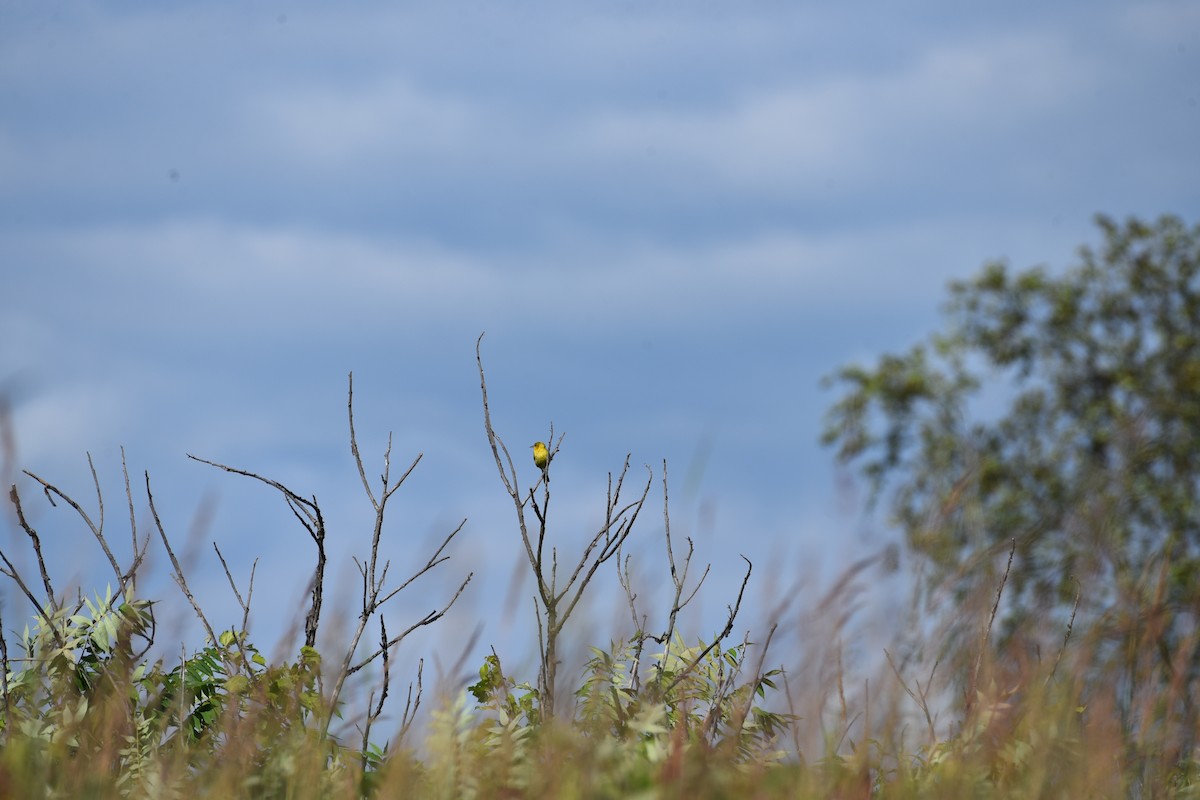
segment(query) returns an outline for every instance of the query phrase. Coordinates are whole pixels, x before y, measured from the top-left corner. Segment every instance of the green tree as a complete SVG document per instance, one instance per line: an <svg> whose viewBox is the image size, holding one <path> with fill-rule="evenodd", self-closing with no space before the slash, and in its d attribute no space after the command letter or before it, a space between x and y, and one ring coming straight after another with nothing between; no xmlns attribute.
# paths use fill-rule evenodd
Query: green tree
<svg viewBox="0 0 1200 800"><path fill-rule="evenodd" d="M951 283L943 331L900 355L884 355L873 367L847 366L829 379L841 392L827 417L824 441L835 446L840 460L858 465L871 482L874 500L886 495L894 519L925 572L924 587L961 600L976 592L1015 539L1015 556L1004 599L1008 631L1029 620L1052 619L1060 630L1078 595L1081 621L1094 636L1097 656L1122 665L1123 707L1131 718L1137 690L1177 686L1171 710L1195 726L1200 614L1200 229L1169 215L1149 224L1132 218L1122 224L1100 215L1103 244L1079 249L1080 263L1067 270L1012 271L1003 263L989 263L973 280Z"/></svg>

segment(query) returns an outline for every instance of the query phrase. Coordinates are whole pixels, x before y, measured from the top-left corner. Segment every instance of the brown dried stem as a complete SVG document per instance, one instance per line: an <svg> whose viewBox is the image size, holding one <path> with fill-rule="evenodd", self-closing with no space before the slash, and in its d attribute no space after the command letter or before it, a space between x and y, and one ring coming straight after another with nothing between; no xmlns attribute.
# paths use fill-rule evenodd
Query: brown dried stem
<svg viewBox="0 0 1200 800"><path fill-rule="evenodd" d="M491 419L481 349L482 333L475 344L486 433L502 483L513 502L522 542L537 585L535 600L540 652L539 697L542 714L548 718L554 715L555 688L558 659L557 651L560 634L598 568L618 553L629 535L648 494L652 479L651 474L640 497L622 506L621 493L630 460L628 454L615 486L610 472L608 482L605 522L590 538L564 584L559 587L557 549L552 547L550 567L545 564L544 549L548 534L548 510L550 495L547 475L542 472L527 494L522 491L517 471L507 447L496 432ZM538 520L537 545L533 544L525 514L527 503ZM562 442L562 434L555 443L553 424L550 428L551 464ZM540 503L534 491L539 487L543 490Z"/></svg>
<svg viewBox="0 0 1200 800"><path fill-rule="evenodd" d="M219 640L195 598L187 583L183 570L172 548L156 508L150 485L149 473L145 472L145 478L146 488L151 514L173 567L175 581L191 605L206 631L210 640L214 646L218 644Z"/></svg>
<svg viewBox="0 0 1200 800"><path fill-rule="evenodd" d="M302 497L281 483L252 472L232 467L196 456L189 453L188 458L217 468L227 472L252 478L272 487L281 493L293 514L309 534L317 548L317 561L312 582L310 607L305 620L305 646L315 647L323 598L323 581L326 564L325 540L326 534L324 517L315 496L310 500Z"/></svg>

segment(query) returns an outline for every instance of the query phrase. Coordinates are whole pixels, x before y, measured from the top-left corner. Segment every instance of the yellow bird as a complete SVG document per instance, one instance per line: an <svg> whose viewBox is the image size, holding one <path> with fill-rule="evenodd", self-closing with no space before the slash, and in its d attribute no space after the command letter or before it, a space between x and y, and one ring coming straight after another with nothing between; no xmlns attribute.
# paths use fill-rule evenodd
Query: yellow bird
<svg viewBox="0 0 1200 800"><path fill-rule="evenodd" d="M547 468L550 460L550 454L545 442L537 441L532 446L534 463L542 472L546 482L548 485L549 480Z"/></svg>

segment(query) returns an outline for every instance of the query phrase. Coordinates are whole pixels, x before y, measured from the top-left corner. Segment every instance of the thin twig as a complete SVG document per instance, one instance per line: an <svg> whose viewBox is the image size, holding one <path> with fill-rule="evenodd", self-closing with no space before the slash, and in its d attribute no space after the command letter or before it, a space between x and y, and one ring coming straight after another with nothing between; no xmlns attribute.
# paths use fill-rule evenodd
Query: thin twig
<svg viewBox="0 0 1200 800"><path fill-rule="evenodd" d="M218 644L219 640L195 598L188 585L181 566L171 546L156 509L154 500L150 485L150 480L148 470L145 474L145 481L150 510L155 524L174 569L176 582L191 605L208 634L210 640L214 646Z"/></svg>
<svg viewBox="0 0 1200 800"><path fill-rule="evenodd" d="M1071 636L1076 615L1082 592L1082 583L1074 576L1070 577L1076 581L1077 587L1077 592L1073 604L1071 613L1066 628L1062 645L1057 654L1050 673L1046 677L1044 685L1048 685L1053 678L1065 652Z"/></svg>
<svg viewBox="0 0 1200 800"><path fill-rule="evenodd" d="M418 661L418 672L416 682L416 694L414 699L412 682L409 686L405 707L401 720L401 728L397 738L398 742L402 742L406 736L414 721L421 702L423 687L423 666L424 658Z"/></svg>
<svg viewBox="0 0 1200 800"><path fill-rule="evenodd" d="M927 703L924 698L924 692L920 698L907 684L903 679L896 665L890 652L884 647L885 656L890 667L898 682L904 690L913 700L921 710L925 716L930 736L930 744L936 742L936 733L933 721Z"/></svg>
<svg viewBox="0 0 1200 800"><path fill-rule="evenodd" d="M376 607L381 606L421 576L438 565L448 560L449 556L441 555L452 539L456 537L465 527L467 520L465 519L448 535L423 567L412 575L400 586L392 590L386 595L375 603Z"/></svg>
<svg viewBox="0 0 1200 800"><path fill-rule="evenodd" d="M449 544L465 526L465 519L447 536L423 566L417 570L397 588L382 594L391 562L379 566L379 550L388 501L411 474L421 459L420 453L399 479L393 483L389 477L393 439L390 433L384 455L384 469L380 477L381 486L378 498L371 489L359 448L354 423L353 400L353 373L348 376L347 415L351 450L362 484L375 513L369 558L364 561L354 560L362 578L362 604L356 629L351 636L329 698L329 711L322 723L321 736L327 734L347 679L379 657L384 658L385 684L380 696L380 710L387 693L389 652L414 630L433 623L442 618L457 600L474 575L470 573L449 602L439 611L431 612L394 638L389 639L383 630L380 648L357 664L352 664L369 620L382 606L417 579L448 559L443 553ZM368 706L368 730L373 720Z"/></svg>
<svg viewBox="0 0 1200 800"><path fill-rule="evenodd" d="M729 613L725 627L701 653L693 660L691 664L684 668L666 688L663 692L664 695L668 694L680 683L691 674L706 656L726 638L730 635L742 601L747 584L752 572L753 567L752 562L743 555L739 555L747 564L747 570L745 574L734 605L728 607Z"/></svg>
<svg viewBox="0 0 1200 800"><path fill-rule="evenodd" d="M323 598L323 581L326 565L325 539L326 534L324 517L315 496L310 500L302 497L281 483L252 472L232 467L187 453L188 458L228 472L257 480L274 488L282 494L293 514L310 535L317 547L317 560L311 586L311 604L305 620L305 646L315 647Z"/></svg>
<svg viewBox="0 0 1200 800"><path fill-rule="evenodd" d="M242 620L238 634L234 640L240 654L243 664L249 669L249 658L243 647L242 638L248 631L248 619L250 611L250 600L252 596L255 573L259 558L255 558L252 565L247 596L244 601L237 587L227 563L217 544L214 541L213 546L237 601L242 610Z"/></svg>
<svg viewBox="0 0 1200 800"><path fill-rule="evenodd" d="M451 599L439 610L432 611L424 617L407 628L399 635L389 640L386 646L390 648L398 644L416 629L432 624L442 618L455 603L473 577L473 573L469 573ZM364 668L382 653L384 648L381 647L370 655L348 670L347 675L353 674Z"/></svg>
<svg viewBox="0 0 1200 800"><path fill-rule="evenodd" d="M1016 547L1016 539L1012 538L1007 564L997 590L995 600L987 623L983 632L966 699L967 710L973 705L978 683L978 676L981 669L983 658L1005 585L1011 570Z"/></svg>
<svg viewBox="0 0 1200 800"><path fill-rule="evenodd" d="M103 534L104 517L105 513L102 493L92 457L89 452L87 458L97 495L98 507L98 521L94 522L80 504L53 485L28 470L24 470L24 473L42 485L45 496L54 505L52 494L59 496L73 508L85 522L100 545L115 575L123 594L126 583L126 579Z"/></svg>
<svg viewBox="0 0 1200 800"><path fill-rule="evenodd" d="M368 700L368 711L362 734L362 756L361 765L365 773L368 760L368 751L370 732L374 723L381 715L389 692L390 680L390 660L387 645L388 639L384 617L380 614L380 639L382 651L382 663L383 669L382 684L378 703L374 704L374 689Z"/></svg>
<svg viewBox="0 0 1200 800"><path fill-rule="evenodd" d="M3 632L3 625L2 604L0 604L0 690L3 694L4 712L4 718L3 735L6 740L10 738L11 732L14 728L8 678L10 667L6 637Z"/></svg>
<svg viewBox="0 0 1200 800"><path fill-rule="evenodd" d="M18 523L30 538L37 560L48 604L52 612L58 610L59 605L56 599L44 560L39 536L35 529L29 524L24 514L17 487L14 483L10 488L9 496L17 515ZM43 611L42 606L35 601L26 588L25 593L38 610ZM23 584L16 575L10 575L24 589ZM5 562L15 574L15 569L6 557Z"/></svg>
<svg viewBox="0 0 1200 800"><path fill-rule="evenodd" d="M131 551L134 555L134 560L124 574L129 583L128 599L134 599L129 595L136 595L136 574L146 555L152 537L148 533L139 549L137 538L137 524L129 474L124 447L121 447L121 459L122 471L129 514L131 535ZM125 585L124 579L121 585Z"/></svg>

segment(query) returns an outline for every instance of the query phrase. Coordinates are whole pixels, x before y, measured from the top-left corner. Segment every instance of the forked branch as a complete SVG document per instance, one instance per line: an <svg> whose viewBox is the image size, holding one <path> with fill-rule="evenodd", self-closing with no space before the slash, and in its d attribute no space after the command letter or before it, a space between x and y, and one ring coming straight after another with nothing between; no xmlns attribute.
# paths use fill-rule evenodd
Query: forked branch
<svg viewBox="0 0 1200 800"><path fill-rule="evenodd" d="M629 535L648 494L652 479L651 474L640 497L630 502L622 503L621 493L629 468L629 455L614 485L613 476L609 474L604 525L591 535L563 584L559 585L557 548L551 545L548 565L546 560L550 495L548 475L542 472L527 493L523 491L511 454L493 426L481 353L482 333L475 344L486 433L500 478L514 505L520 537L536 583L535 605L540 656L539 695L542 714L548 718L553 716L556 672L558 664L557 649L560 635L599 567L618 554ZM550 426L550 462L561 445L562 435L555 441L553 425ZM537 521L536 535L531 534L525 512L527 506L532 509Z"/></svg>
<svg viewBox="0 0 1200 800"><path fill-rule="evenodd" d="M193 455L189 453L188 458L217 468L227 472L252 478L274 488L283 495L290 510L307 532L317 547L317 561L312 582L310 609L305 620L305 646L315 647L323 599L323 582L327 559L325 549L326 528L323 514L314 494L311 500L303 497L281 483L250 471L229 466Z"/></svg>

